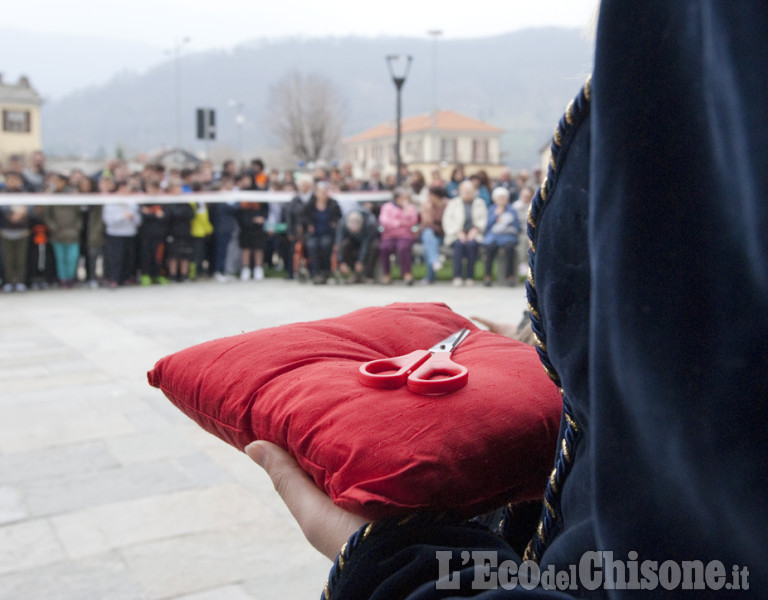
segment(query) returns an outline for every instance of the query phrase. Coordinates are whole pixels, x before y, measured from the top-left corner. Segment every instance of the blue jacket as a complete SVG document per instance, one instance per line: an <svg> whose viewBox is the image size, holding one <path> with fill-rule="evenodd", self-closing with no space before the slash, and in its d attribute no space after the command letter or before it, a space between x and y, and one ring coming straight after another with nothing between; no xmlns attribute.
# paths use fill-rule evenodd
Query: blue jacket
<svg viewBox="0 0 768 600"><path fill-rule="evenodd" d="M527 553L541 568L576 573L587 556L586 578L562 589L496 589L471 591L475 573L469 550L496 551L497 560L520 564L522 550L515 534L529 527L517 511L507 511L501 535L471 524L427 518L379 523L368 536L351 537L343 564L337 561L329 579L330 598L404 598L418 600L472 595L485 600L506 598L643 597L643 591L580 588L594 576L606 574L605 556L586 555L592 551L610 551L612 559L649 567L635 575L653 589L647 597L682 596L681 585L665 591L684 561L723 562L700 583L710 588L750 585L743 597L763 596L768 588L768 466L765 444L768 414L768 166L767 80L763 65L768 64L768 12L764 1L668 0L602 0L592 84L577 97L562 120L552 144L555 165L533 203L528 231L534 245L527 289L541 360L564 395L564 412L553 475L541 484L547 500ZM463 592L440 589L438 551L448 552Z"/></svg>
<svg viewBox="0 0 768 600"><path fill-rule="evenodd" d="M486 245L493 243L502 246L508 244L516 245L522 227L516 210L510 204L502 214L497 216L494 204L488 210L488 222L482 242Z"/></svg>

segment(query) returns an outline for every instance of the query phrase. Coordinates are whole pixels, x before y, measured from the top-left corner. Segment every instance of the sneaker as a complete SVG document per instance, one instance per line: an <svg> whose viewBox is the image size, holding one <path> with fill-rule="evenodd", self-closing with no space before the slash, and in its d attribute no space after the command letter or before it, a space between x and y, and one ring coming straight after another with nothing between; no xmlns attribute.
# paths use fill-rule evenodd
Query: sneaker
<svg viewBox="0 0 768 600"><path fill-rule="evenodd" d="M251 279L252 275L252 273L250 269L246 267L241 268L240 276L240 280L243 281L247 281Z"/></svg>
<svg viewBox="0 0 768 600"><path fill-rule="evenodd" d="M14 285L10 283L7 283L3 285L2 290L4 293L9 293L13 291L14 287Z"/></svg>
<svg viewBox="0 0 768 600"><path fill-rule="evenodd" d="M492 286L492 282L490 278L484 278L483 283L484 286L486 287L490 287Z"/></svg>
<svg viewBox="0 0 768 600"><path fill-rule="evenodd" d="M444 264L442 259L441 259L434 261L431 266L434 272L436 273L442 269L443 265Z"/></svg>
<svg viewBox="0 0 768 600"><path fill-rule="evenodd" d="M169 279L163 276L159 276L155 278L154 278L153 282L160 285L167 285L171 282L170 281Z"/></svg>
<svg viewBox="0 0 768 600"><path fill-rule="evenodd" d="M453 279L453 283L452 281L454 287L461 287L464 285L464 281L461 278L457 277Z"/></svg>
<svg viewBox="0 0 768 600"><path fill-rule="evenodd" d="M475 281L472 279L466 279L464 283L465 286L467 287L471 287L475 285Z"/></svg>
<svg viewBox="0 0 768 600"><path fill-rule="evenodd" d="M140 278L140 285L143 286L151 286L152 284L152 278L147 274L142 274Z"/></svg>
<svg viewBox="0 0 768 600"><path fill-rule="evenodd" d="M260 281L264 279L264 270L262 266L256 266L254 270L254 279L258 281Z"/></svg>
<svg viewBox="0 0 768 600"><path fill-rule="evenodd" d="M223 273L219 272L215 272L217 273L214 273L214 278L217 282L222 283L227 283L229 280L228 276Z"/></svg>
<svg viewBox="0 0 768 600"><path fill-rule="evenodd" d="M111 281L109 284L109 288L112 289L117 289L119 286L117 282L115 281Z"/></svg>
<svg viewBox="0 0 768 600"><path fill-rule="evenodd" d="M97 289L99 286L99 284L97 280L91 279L93 280L89 280L87 284L90 289Z"/></svg>
<svg viewBox="0 0 768 600"><path fill-rule="evenodd" d="M15 291L18 292L26 292L27 290L27 286L23 283L17 283L15 287Z"/></svg>

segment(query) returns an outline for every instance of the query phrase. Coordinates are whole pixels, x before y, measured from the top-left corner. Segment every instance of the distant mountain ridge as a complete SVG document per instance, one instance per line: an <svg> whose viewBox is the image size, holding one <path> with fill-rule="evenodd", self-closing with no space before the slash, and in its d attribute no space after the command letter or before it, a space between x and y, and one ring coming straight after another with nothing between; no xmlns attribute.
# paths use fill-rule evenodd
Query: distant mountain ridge
<svg viewBox="0 0 768 600"><path fill-rule="evenodd" d="M183 146L200 151L202 143L194 139L194 108L203 106L217 109L218 140L209 149L232 154L239 145L235 109L229 106L230 99L244 102L243 148L247 156L275 146L268 131L266 103L270 86L289 71L316 72L332 80L346 104L344 135L349 136L395 117L395 90L385 63L385 54L408 53L414 56L413 66L403 91L404 116L428 112L432 107L432 42L423 38L332 38L286 39L243 44L230 51L210 51L184 55L181 60ZM548 28L523 30L499 36L467 40L439 40L437 48L437 107L454 110L505 129L502 144L505 161L513 166L527 166L536 160L537 151L548 139L568 100L575 94L591 70L592 50L575 29ZM139 74L123 73L105 84L84 89L46 103L43 108L43 135L45 150L58 154L112 154L119 144L127 154L175 145L175 73L173 61L166 61Z"/></svg>

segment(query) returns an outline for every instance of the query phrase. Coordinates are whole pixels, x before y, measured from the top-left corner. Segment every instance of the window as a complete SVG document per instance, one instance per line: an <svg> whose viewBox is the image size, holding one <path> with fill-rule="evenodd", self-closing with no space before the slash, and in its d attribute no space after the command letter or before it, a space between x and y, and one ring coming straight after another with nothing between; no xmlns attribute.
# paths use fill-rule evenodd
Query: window
<svg viewBox="0 0 768 600"><path fill-rule="evenodd" d="M424 160L424 142L423 138L419 138L414 144L414 150L413 155L415 160L420 162Z"/></svg>
<svg viewBox="0 0 768 600"><path fill-rule="evenodd" d="M457 140L453 138L441 138L440 151L440 160L449 161L456 161Z"/></svg>
<svg viewBox="0 0 768 600"><path fill-rule="evenodd" d="M3 131L8 132L29 133L31 130L31 125L30 112L21 110L2 110L3 124Z"/></svg>
<svg viewBox="0 0 768 600"><path fill-rule="evenodd" d="M474 139L472 146L472 155L473 157L472 162L476 164L484 164L488 162L489 148L489 144L488 140L480 140Z"/></svg>

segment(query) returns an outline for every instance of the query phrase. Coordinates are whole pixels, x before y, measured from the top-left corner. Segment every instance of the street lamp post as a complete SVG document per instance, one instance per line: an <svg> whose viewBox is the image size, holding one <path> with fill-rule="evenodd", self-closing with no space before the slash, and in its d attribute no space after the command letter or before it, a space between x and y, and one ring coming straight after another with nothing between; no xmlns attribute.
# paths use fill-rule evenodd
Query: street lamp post
<svg viewBox="0 0 768 600"><path fill-rule="evenodd" d="M243 158L243 128L245 120L243 112L244 106L244 102L242 101L230 99L228 103L230 107L237 108L237 113L235 118L235 122L238 128L238 164L241 165Z"/></svg>
<svg viewBox="0 0 768 600"><path fill-rule="evenodd" d="M437 87L438 83L437 70L437 44L438 38L443 35L443 31L438 29L428 30L427 33L432 39L432 103L433 113L437 113Z"/></svg>
<svg viewBox="0 0 768 600"><path fill-rule="evenodd" d="M437 138L437 110L438 112L437 97L438 78L437 69L437 42L439 37L443 35L443 31L439 29L428 30L427 33L432 39L432 103L431 126L431 140L430 157L435 163L439 163L439 148Z"/></svg>
<svg viewBox="0 0 768 600"><path fill-rule="evenodd" d="M412 55L387 55L386 59L390 74L395 85L397 93L396 124L396 181L399 186L402 182L401 167L401 122L402 118L401 91L409 73L411 64L413 59Z"/></svg>
<svg viewBox="0 0 768 600"><path fill-rule="evenodd" d="M180 56L183 46L190 42L190 37L185 37L179 42L177 42L171 51L174 59L175 77L175 112L176 148L181 150L181 139L182 135L181 130L181 81Z"/></svg>

